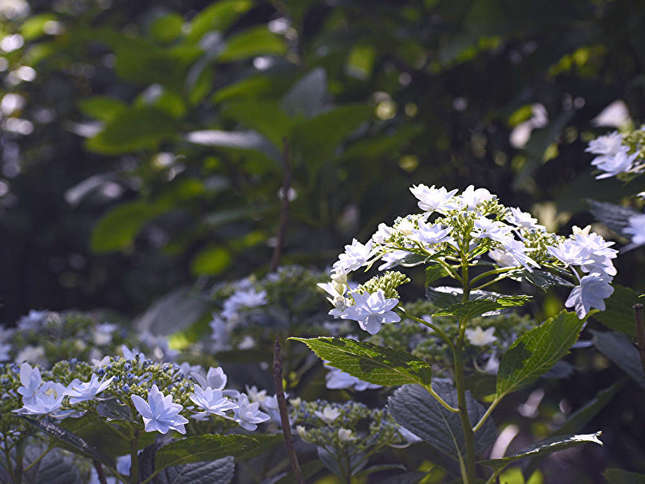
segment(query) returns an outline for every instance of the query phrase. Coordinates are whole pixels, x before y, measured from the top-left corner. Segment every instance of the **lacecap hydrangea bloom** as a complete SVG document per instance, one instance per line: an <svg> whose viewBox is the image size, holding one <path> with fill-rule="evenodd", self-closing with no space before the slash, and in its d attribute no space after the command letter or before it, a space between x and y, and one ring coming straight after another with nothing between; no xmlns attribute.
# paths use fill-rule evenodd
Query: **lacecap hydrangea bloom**
<svg viewBox="0 0 645 484"><path fill-rule="evenodd" d="M484 188L468 187L463 191L417 185L410 188L422 212L397 218L391 226L382 223L366 243L353 240L332 266L330 282L319 286L329 294L328 300L334 307L330 312L331 316L357 321L360 327L371 334L377 333L383 325L400 321L398 286L408 281L405 275L387 269L425 264L442 271L442 275L461 282L475 274L476 265L489 271L473 278L470 282L482 281L473 290L482 289L504 278L518 279L532 275L550 273L552 281L573 287L565 305L575 310L579 318L584 318L592 308L605 309L604 300L612 294L611 282L617 271L612 263L618 252L598 234L591 233L589 228L575 229L568 238L550 233L529 214L517 208L504 207L495 195ZM347 279L354 271L371 269L374 265L381 274L355 287ZM462 273L464 264L472 268L470 275Z"/></svg>
<svg viewBox="0 0 645 484"><path fill-rule="evenodd" d="M600 179L632 173L641 173L645 168L645 164L643 164L643 155L645 152L645 127L636 130L623 132L615 131L605 135L600 136L590 141L586 151L595 155L591 163L594 166L601 172L595 178Z"/></svg>

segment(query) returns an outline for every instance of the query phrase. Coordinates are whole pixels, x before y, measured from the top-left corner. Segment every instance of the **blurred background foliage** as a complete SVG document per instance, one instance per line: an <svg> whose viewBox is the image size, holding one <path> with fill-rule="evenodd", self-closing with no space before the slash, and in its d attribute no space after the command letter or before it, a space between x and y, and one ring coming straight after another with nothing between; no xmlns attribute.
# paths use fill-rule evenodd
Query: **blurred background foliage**
<svg viewBox="0 0 645 484"><path fill-rule="evenodd" d="M292 198L284 261L326 266L338 249L355 235L364 239L378 224L414 208L406 187L418 182L462 188L471 183L497 192L504 203L530 210L550 228L591 222L584 199L619 201L623 187L616 181L594 182L584 149L587 140L612 126L641 120L644 103L645 9L638 1L505 2L501 0L415 1L305 0L257 2L251 0L127 2L116 0L1 0L2 164L0 176L0 222L2 230L2 320L12 321L32 307L48 309L110 307L132 316L147 307L156 297L205 277L236 277L267 268L275 241L285 169L291 173ZM622 274L626 284L634 283L635 274ZM637 256L623 258L623 268Z"/></svg>
<svg viewBox="0 0 645 484"><path fill-rule="evenodd" d="M595 181L584 149L590 139L616 127L641 124L645 116L645 3L635 0L506 1L502 0L272 0L159 0L155 2L107 0L0 0L0 214L1 246L0 321L11 323L30 309L114 309L128 319L147 310L144 322L161 313L176 322L195 309L185 303L188 290L269 270L284 195L291 201L282 262L325 267L352 236L364 241L380 223L416 209L407 187L414 183L452 187L483 186L498 194L503 204L529 210L553 231L594 222L585 199L627 204L626 195L645 189L635 180L627 187L615 180ZM576 367L600 369L569 380L554 380L537 390L518 394L500 409L524 439L545 433L545 422L554 414L577 408L619 379L621 372L595 352L583 351L572 362ZM588 467L568 470L598 477L606 463L632 468L642 460L643 407L632 405L643 394L629 387L597 416L603 423L611 419L614 430L603 436L611 455L592 449L581 450ZM644 287L643 252L635 249L618 259L619 283L638 289ZM564 294L550 293L535 310L538 318L560 309ZM548 461L554 475L569 465L566 457ZM290 177L290 192L280 189Z"/></svg>

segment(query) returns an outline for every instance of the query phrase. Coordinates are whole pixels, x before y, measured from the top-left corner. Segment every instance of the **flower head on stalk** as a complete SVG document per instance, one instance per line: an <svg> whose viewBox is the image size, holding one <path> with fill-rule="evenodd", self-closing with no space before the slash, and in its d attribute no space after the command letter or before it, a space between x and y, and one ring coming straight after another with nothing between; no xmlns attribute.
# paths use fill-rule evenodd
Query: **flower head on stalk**
<svg viewBox="0 0 645 484"><path fill-rule="evenodd" d="M550 233L529 214L517 208L507 208L487 189L470 186L460 194L455 190L418 185L411 188L411 192L419 201L418 206L425 212L397 218L391 226L380 224L373 236L363 245L355 239L339 257L332 271L332 282L321 285L331 296L329 300L335 307L329 312L333 316L357 321L362 329L372 334L378 333L383 324L401 321L395 310L399 301L397 287L408 280L401 273L388 271L380 276L376 276L352 290L347 277L354 271L375 265L382 271L398 266L407 267L420 264L432 264L441 268L443 275L450 277L472 289L483 287L506 277L517 277L536 271L549 271L571 279L578 289L572 293L570 307L575 307L579 317L584 318L591 307L599 307L610 293L607 288L616 272L613 261L617 254L611 243L587 229L575 229L568 238ZM480 286L470 287L470 281L462 279L464 275L481 281ZM463 275L464 267L470 269Z"/></svg>

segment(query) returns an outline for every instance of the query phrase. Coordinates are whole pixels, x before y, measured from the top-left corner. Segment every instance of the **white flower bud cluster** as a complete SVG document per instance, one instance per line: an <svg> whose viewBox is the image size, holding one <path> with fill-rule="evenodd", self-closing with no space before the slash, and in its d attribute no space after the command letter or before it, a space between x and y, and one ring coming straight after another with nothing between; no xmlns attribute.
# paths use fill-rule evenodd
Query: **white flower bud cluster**
<svg viewBox="0 0 645 484"><path fill-rule="evenodd" d="M359 269L368 269L380 260L379 272L395 266L405 267L421 264L435 265L445 271L445 275L463 283L464 274L458 274L463 265L492 265L481 258L487 257L501 277L514 277L539 270L549 271L572 280L575 285L565 305L574 308L580 318L584 318L591 308L604 309L604 300L614 291L610 284L617 271L612 263L618 252L599 235L575 228L574 233L567 238L551 234L530 215L517 208L505 208L487 189L470 186L459 195L457 191L419 185L410 189L424 213L408 215L397 219L391 227L381 223L376 232L364 245L355 239L345 249L331 269L331 282L319 286L330 295L328 299L334 307L329 313L333 316L357 321L362 329L372 334L377 333L383 324L401 321L396 311L399 299L374 282L376 278L352 289L347 279L349 274Z"/></svg>

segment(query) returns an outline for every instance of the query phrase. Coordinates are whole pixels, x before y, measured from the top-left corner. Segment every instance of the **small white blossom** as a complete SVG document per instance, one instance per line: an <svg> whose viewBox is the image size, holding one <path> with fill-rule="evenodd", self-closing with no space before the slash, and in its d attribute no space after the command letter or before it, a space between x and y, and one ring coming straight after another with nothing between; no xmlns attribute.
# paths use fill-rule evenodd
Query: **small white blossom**
<svg viewBox="0 0 645 484"><path fill-rule="evenodd" d="M48 314L48 311L44 311L30 310L26 316L21 317L17 325L18 329L22 331L26 331L35 330L39 329L44 322Z"/></svg>
<svg viewBox="0 0 645 484"><path fill-rule="evenodd" d="M436 224L429 224L420 221L418 224L418 230L413 233L410 238L427 245L433 245L449 241L450 239L451 228Z"/></svg>
<svg viewBox="0 0 645 484"><path fill-rule="evenodd" d="M495 328L491 327L485 330L478 326L474 329L466 328L465 333L466 337L470 344L474 346L484 346L488 345L497 340L497 336L494 336Z"/></svg>
<svg viewBox="0 0 645 484"><path fill-rule="evenodd" d="M35 367L33 368L26 362L20 366L20 379L22 386L17 390L19 394L21 394L23 398L23 402L27 402L33 399L38 389L43 384L39 368Z"/></svg>
<svg viewBox="0 0 645 484"><path fill-rule="evenodd" d="M465 208L469 210L473 210L480 204L492 200L494 196L485 188L477 188L476 190L472 184L465 189L460 198L461 205Z"/></svg>
<svg viewBox="0 0 645 484"><path fill-rule="evenodd" d="M224 302L221 314L226 320L233 320L239 317L239 310L243 308L252 308L264 305L267 303L267 295L265 291L257 291L253 288L250 288L242 290L238 290Z"/></svg>
<svg viewBox="0 0 645 484"><path fill-rule="evenodd" d="M230 329L228 323L217 314L213 312L213 320L209 324L212 330L211 338L214 340L213 349L215 351L224 351L230 349Z"/></svg>
<svg viewBox="0 0 645 484"><path fill-rule="evenodd" d="M340 428L338 431L338 437L341 442L349 442L355 440L356 438L353 434L352 429Z"/></svg>
<svg viewBox="0 0 645 484"><path fill-rule="evenodd" d="M415 197L419 200L418 205L420 209L430 213L435 211L442 212L455 208L455 204L453 198L457 190L455 189L448 192L444 186L438 189L433 186L429 188L425 185L421 184L410 188L410 190Z"/></svg>
<svg viewBox="0 0 645 484"><path fill-rule="evenodd" d="M356 293L353 294L355 304L347 308L341 317L357 321L362 329L371 334L376 334L384 323L400 322L400 317L392 310L398 303L398 299L394 298L385 298L384 292L380 289L376 292L371 294L367 293L362 294Z"/></svg>
<svg viewBox="0 0 645 484"><path fill-rule="evenodd" d="M73 405L84 401L93 400L101 392L108 388L114 377L112 377L99 381L99 377L95 374L92 374L90 381L86 382L81 382L77 379L74 379L68 386L66 393L70 398L70 404Z"/></svg>
<svg viewBox="0 0 645 484"><path fill-rule="evenodd" d="M382 271L398 266L404 259L410 255L409 251L396 249L386 252L380 259L384 262L378 268L378 270Z"/></svg>
<svg viewBox="0 0 645 484"><path fill-rule="evenodd" d="M237 402L237 407L234 411L234 420L243 428L249 431L253 431L257 429L258 424L268 421L270 416L259 410L260 403L256 401L257 402L250 403L246 394L239 394Z"/></svg>
<svg viewBox="0 0 645 484"><path fill-rule="evenodd" d="M351 245L345 245L345 252L339 255L338 261L333 266L332 271L332 275L342 275L355 270L367 264L372 254L373 247L370 240L366 244L362 244L354 238Z"/></svg>
<svg viewBox="0 0 645 484"><path fill-rule="evenodd" d="M180 414L183 406L172 401L172 395L164 396L159 390L156 384L152 388L148 393L148 402L137 395L131 395L132 402L143 420L146 432L150 432L157 431L165 435L170 430L174 430L185 435L185 425L189 421Z"/></svg>
<svg viewBox="0 0 645 484"><path fill-rule="evenodd" d="M233 410L237 407L237 404L226 398L221 390L208 387L206 388L196 385L193 392L190 396L191 400L201 411L192 416L197 420L204 420L210 415L217 415L222 417L229 418L226 412Z"/></svg>
<svg viewBox="0 0 645 484"><path fill-rule="evenodd" d="M478 217L474 222L473 236L477 238L487 238L505 244L514 239L511 233L511 228L506 224L483 217Z"/></svg>
<svg viewBox="0 0 645 484"><path fill-rule="evenodd" d="M509 210L511 212L506 216L506 220L512 224L518 227L530 230L544 230L544 227L537 225L537 219L533 218L529 213L524 212L518 208L511 207Z"/></svg>
<svg viewBox="0 0 645 484"><path fill-rule="evenodd" d="M593 273L583 277L580 281L580 285L575 287L571 292L565 304L567 308L575 308L576 313L580 319L584 318L593 307L601 310L605 310L605 306L604 299L608 298L615 291L610 284L610 279L597 273Z"/></svg>
<svg viewBox="0 0 645 484"><path fill-rule="evenodd" d="M58 412L61 408L63 399L65 398L67 388L63 385L56 382L46 381L36 390L31 398L27 400L23 399L23 408L16 410L17 413L29 415L37 415L52 414L52 416L61 416Z"/></svg>
<svg viewBox="0 0 645 484"><path fill-rule="evenodd" d="M567 266L574 265L581 265L588 262L584 248L572 240L568 239L556 246L547 247L548 252L561 262Z"/></svg>
<svg viewBox="0 0 645 484"><path fill-rule="evenodd" d="M227 383L227 376L221 367L210 367L205 377L201 371L191 372L191 375L195 380L198 384L205 388L209 387L216 390L223 390Z"/></svg>
<svg viewBox="0 0 645 484"><path fill-rule="evenodd" d="M340 414L339 410L328 405L324 407L323 411L315 411L315 415L325 422L326 424L330 424L337 419Z"/></svg>

